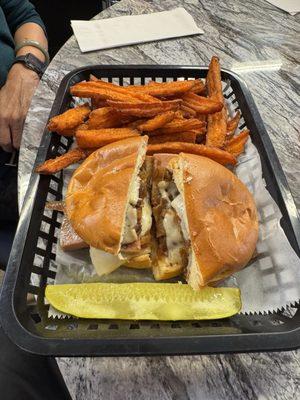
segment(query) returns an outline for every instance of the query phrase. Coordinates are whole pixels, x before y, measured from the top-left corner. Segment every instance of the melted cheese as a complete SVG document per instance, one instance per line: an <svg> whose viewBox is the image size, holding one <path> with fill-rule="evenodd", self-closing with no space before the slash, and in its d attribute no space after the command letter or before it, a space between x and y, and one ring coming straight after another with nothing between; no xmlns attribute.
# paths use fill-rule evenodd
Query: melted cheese
<svg viewBox="0 0 300 400"><path fill-rule="evenodd" d="M142 236L149 232L151 228L152 224L152 210L149 199L150 198L146 197L143 202L142 210L141 225L141 236Z"/></svg>
<svg viewBox="0 0 300 400"><path fill-rule="evenodd" d="M126 216L125 221L124 234L122 244L126 244L131 243L137 240L137 235L135 229L137 222L137 212L136 208L132 207L131 204L128 204Z"/></svg>
<svg viewBox="0 0 300 400"><path fill-rule="evenodd" d="M165 230L166 236L166 241L168 252L168 257L170 262L176 264L182 264L182 258L180 250L184 248L184 244L183 233L182 234L180 224L176 216L176 211L182 221L182 212L177 212L177 209L183 209L183 203L182 196L178 195L178 191L174 182L162 181L158 183L158 187L161 197L167 201L167 207L168 209L164 217L163 221L163 225ZM171 202L170 196L175 197L175 199ZM174 202L175 206L172 206Z"/></svg>
<svg viewBox="0 0 300 400"><path fill-rule="evenodd" d="M137 224L137 211L135 207L139 199L139 195L140 183L141 179L138 175L135 180L132 182L126 212L124 228L122 236L122 245L132 243L138 239L135 228Z"/></svg>
<svg viewBox="0 0 300 400"><path fill-rule="evenodd" d="M179 216L181 223L181 229L184 237L187 242L189 239L188 229L187 229L184 216L184 208L183 197L180 193L171 203L171 205L177 213L178 217Z"/></svg>
<svg viewBox="0 0 300 400"><path fill-rule="evenodd" d="M166 188L167 190L168 183L165 181L161 181L158 183L158 187L161 197L169 202L170 201Z"/></svg>
<svg viewBox="0 0 300 400"><path fill-rule="evenodd" d="M141 177L137 176L135 181L132 182L131 190L129 199L129 203L133 205L136 205L139 199L139 193Z"/></svg>
<svg viewBox="0 0 300 400"><path fill-rule="evenodd" d="M158 187L161 197L167 201L170 207L171 202L171 198L175 198L178 194L178 191L176 186L174 182L171 182L161 181L158 183Z"/></svg>
<svg viewBox="0 0 300 400"><path fill-rule="evenodd" d="M120 267L124 262L124 260L123 260L117 256L103 251L99 249L93 248L95 247L90 247L90 255L92 263L98 275L100 276L108 274Z"/></svg>
<svg viewBox="0 0 300 400"><path fill-rule="evenodd" d="M163 224L166 234L166 240L168 252L168 258L171 263L175 263L182 264L182 257L180 251L184 246L184 241L176 215L175 210L169 209L166 213L163 220Z"/></svg>

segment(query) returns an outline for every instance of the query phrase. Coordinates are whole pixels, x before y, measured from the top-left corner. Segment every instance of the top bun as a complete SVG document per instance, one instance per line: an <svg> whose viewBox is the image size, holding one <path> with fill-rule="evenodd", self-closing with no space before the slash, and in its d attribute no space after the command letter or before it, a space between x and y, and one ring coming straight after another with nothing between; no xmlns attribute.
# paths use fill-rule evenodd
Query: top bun
<svg viewBox="0 0 300 400"><path fill-rule="evenodd" d="M112 254L118 254L120 247L127 203L130 189L133 181L136 177L138 164L140 167L145 157L146 148L148 137L143 135L143 137L131 138L112 143L99 149L91 154L74 173L68 186L66 201L66 213L75 231L85 242L91 246L105 251Z"/></svg>
<svg viewBox="0 0 300 400"><path fill-rule="evenodd" d="M161 167L166 169L171 159L176 158L177 155L176 154L164 153L156 153L158 154L153 154L152 157L156 165Z"/></svg>
<svg viewBox="0 0 300 400"><path fill-rule="evenodd" d="M187 281L195 289L214 281L222 279L245 266L251 258L254 252L258 237L258 222L256 208L253 198L246 186L229 170L212 160L201 156L181 153L178 157L171 160L170 165L173 172L173 176L179 190L183 196L185 209L185 223L188 229L193 251L190 260L187 273Z"/></svg>

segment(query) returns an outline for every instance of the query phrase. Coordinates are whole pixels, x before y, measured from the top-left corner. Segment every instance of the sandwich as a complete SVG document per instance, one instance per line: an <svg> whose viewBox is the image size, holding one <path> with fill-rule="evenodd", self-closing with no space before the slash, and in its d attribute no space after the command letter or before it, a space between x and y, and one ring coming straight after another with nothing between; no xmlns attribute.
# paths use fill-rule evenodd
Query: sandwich
<svg viewBox="0 0 300 400"><path fill-rule="evenodd" d="M103 147L92 153L79 167L73 175L68 186L65 205L66 215L76 233L90 248L90 256L97 272L100 276L111 272L123 264L140 268L150 267L151 263L150 255L151 251L151 237L150 233L152 220L149 192L148 188L150 184L152 159L146 157L147 135L123 140Z"/></svg>
<svg viewBox="0 0 300 400"><path fill-rule="evenodd" d="M136 268L152 268L154 278L158 281L183 276L191 287L195 289L220 281L247 265L254 253L258 236L258 222L255 204L252 196L245 185L227 168L208 158L191 154L156 154L150 157L146 156L147 136L142 136L122 140L98 149L89 156L74 173L68 187L65 205L66 218L65 227L69 224L68 235L61 234L61 243L65 237L64 248L72 249L89 246L92 263L100 276L109 273L123 265Z"/></svg>
<svg viewBox="0 0 300 400"><path fill-rule="evenodd" d="M165 279L182 273L190 286L195 289L223 279L242 268L247 264L253 255L258 237L258 222L255 204L252 196L245 185L229 170L212 160L201 156L182 153L174 158L169 155L154 155L154 165L152 195L153 213L155 221L156 235L156 243L153 255L153 272L156 279Z"/></svg>
<svg viewBox="0 0 300 400"><path fill-rule="evenodd" d="M153 169L151 195L151 200L154 223L154 227L153 231L154 235L153 243L152 260L153 275L156 280L170 279L181 274L184 266L187 262L188 253L181 227L179 217L176 211L172 206L172 202L178 194L178 191L174 181L172 179L172 172L167 167L170 160L174 158L174 154L157 154L153 156Z"/></svg>

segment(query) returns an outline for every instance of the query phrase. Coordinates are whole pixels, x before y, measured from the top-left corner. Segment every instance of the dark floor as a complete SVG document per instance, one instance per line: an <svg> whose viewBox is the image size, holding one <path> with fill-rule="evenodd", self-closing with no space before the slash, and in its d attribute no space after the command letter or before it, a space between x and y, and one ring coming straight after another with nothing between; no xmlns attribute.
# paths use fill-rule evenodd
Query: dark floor
<svg viewBox="0 0 300 400"><path fill-rule="evenodd" d="M71 19L77 19L86 20L90 19L95 15L102 11L102 0L88 0L84 1L72 0L30 0L36 8L44 22L47 30L49 45L49 51L51 59L57 52L60 48L72 34L70 22Z"/></svg>

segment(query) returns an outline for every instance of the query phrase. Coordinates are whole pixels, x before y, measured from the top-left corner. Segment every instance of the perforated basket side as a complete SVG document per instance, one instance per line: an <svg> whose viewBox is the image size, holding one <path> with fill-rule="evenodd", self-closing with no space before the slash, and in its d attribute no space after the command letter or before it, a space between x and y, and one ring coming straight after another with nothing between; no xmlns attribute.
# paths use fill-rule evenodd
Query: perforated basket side
<svg viewBox="0 0 300 400"><path fill-rule="evenodd" d="M9 334L15 342L30 351L51 355L111 355L201 353L235 351L265 350L273 348L291 348L299 341L300 312L296 306L288 313L279 311L273 314L263 315L238 315L224 320L212 321L157 322L147 321L89 320L71 318L61 320L48 318L48 305L45 301L44 293L45 285L54 281L56 272L55 256L62 214L56 211L45 210L46 200L61 200L63 184L62 173L52 176L32 177L31 188L28 195L15 242L5 285L5 295L10 298L12 302L6 300L1 307L9 317L4 324ZM65 111L70 105L72 99L68 92L69 87L74 83L88 78L90 73L100 78L123 85L132 84L144 84L151 80L162 81L182 79L192 79L205 76L208 68L130 66L130 67L93 66L77 70L64 77L52 110L52 115ZM225 84L224 94L235 110L239 108L242 113L239 129L250 128L253 140L262 155L263 173L271 193L283 212L286 234L295 247L299 247L290 217L290 213L284 201L284 196L274 177L262 138L265 134L256 125L252 111L243 86L239 82L235 76L225 71L223 77ZM46 130L36 164L40 163L46 158L52 158L66 151L71 144L71 139L66 139L54 134L50 137ZM34 294L36 301L27 302L28 294Z"/></svg>

